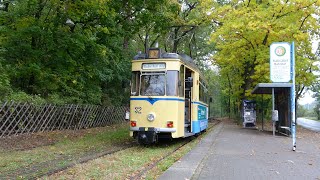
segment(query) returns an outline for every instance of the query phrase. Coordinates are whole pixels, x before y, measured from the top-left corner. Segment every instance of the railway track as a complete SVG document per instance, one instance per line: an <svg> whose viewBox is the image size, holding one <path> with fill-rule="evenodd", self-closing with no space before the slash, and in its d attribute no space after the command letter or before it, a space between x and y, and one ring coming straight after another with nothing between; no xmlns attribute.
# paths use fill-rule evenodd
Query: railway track
<svg viewBox="0 0 320 180"><path fill-rule="evenodd" d="M45 176L49 176L51 175L67 169L73 167L78 164L82 164L92 160L100 158L104 156L113 154L133 147L138 145L135 143L131 143L127 145L125 145L123 146L118 149L110 151L110 150L105 151L98 153L93 153L87 154L87 155L82 157L78 160L72 163L67 166L61 168L55 169L51 171L40 176L39 177Z"/></svg>
<svg viewBox="0 0 320 180"><path fill-rule="evenodd" d="M132 143L127 144L117 147L113 150L107 150L100 152L89 152L83 155L79 155L74 157L70 157L69 155L62 155L52 160L50 160L38 163L33 164L26 167L20 168L13 171L9 171L1 172L0 175L0 179L15 179L19 178L32 179L37 179L44 176L48 176L75 166L75 165L85 163L92 160L121 151L136 146L137 144L132 142ZM57 164L61 164L63 161L65 164L61 166L57 166ZM44 167L46 168L44 171Z"/></svg>
<svg viewBox="0 0 320 180"><path fill-rule="evenodd" d="M78 155L71 157L66 155L62 155L55 159L33 164L27 167L21 168L11 171L1 172L0 179L15 179L18 177L22 177L28 179L36 179L40 178L44 176L49 176L59 172L75 166L78 164L82 164L87 162L93 160L100 158L107 155L111 155L118 152L123 151L129 148L140 146L136 142L132 141L133 142L128 142L117 147L112 150L108 149L104 151L100 152L94 152L94 151L86 153L87 154ZM168 153L166 156L153 162L140 171L139 173L129 178L131 179L141 179L141 177L153 168L167 157L171 155L186 145L191 142L196 138L189 137L189 138L184 139L184 142L176 148ZM208 130L210 130L219 123L219 120L215 120L211 119L209 125ZM61 162L65 162L65 164L61 166L57 166L57 164L61 164ZM44 166L46 168L44 171ZM177 141L178 142L181 140Z"/></svg>
<svg viewBox="0 0 320 180"><path fill-rule="evenodd" d="M141 171L137 174L133 176L130 177L130 180L138 180L142 178L143 176L144 175L159 164L162 161L168 157L173 154L180 149L185 146L189 143L195 140L197 138L188 137L183 144L182 144L173 150L171 151L161 158L155 161L146 167ZM211 121L215 120L208 128L209 131L214 127L222 121L212 118L208 120ZM200 137L202 135L201 133Z"/></svg>

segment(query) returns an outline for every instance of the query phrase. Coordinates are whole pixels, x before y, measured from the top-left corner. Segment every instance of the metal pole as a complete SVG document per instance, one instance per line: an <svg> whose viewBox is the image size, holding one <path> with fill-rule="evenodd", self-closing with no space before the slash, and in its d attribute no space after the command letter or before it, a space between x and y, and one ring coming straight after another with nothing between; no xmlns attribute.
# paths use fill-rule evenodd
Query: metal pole
<svg viewBox="0 0 320 180"><path fill-rule="evenodd" d="M274 98L275 100L274 93L274 88L272 88L272 113L275 109L275 103L274 100L275 102ZM275 136L275 122L272 118L273 128L273 136Z"/></svg>
<svg viewBox="0 0 320 180"><path fill-rule="evenodd" d="M220 101L220 109L219 107L220 111L220 117L222 117L222 105L223 103L221 97L219 103Z"/></svg>
<svg viewBox="0 0 320 180"><path fill-rule="evenodd" d="M291 93L291 117L292 121L291 126L291 130L292 136L293 146L292 150L295 151L296 149L296 124L295 107L295 49L294 42L292 42L291 47L291 62L292 60L291 67L292 82Z"/></svg>
<svg viewBox="0 0 320 180"><path fill-rule="evenodd" d="M264 129L264 106L263 97L263 93L262 95L262 132Z"/></svg>

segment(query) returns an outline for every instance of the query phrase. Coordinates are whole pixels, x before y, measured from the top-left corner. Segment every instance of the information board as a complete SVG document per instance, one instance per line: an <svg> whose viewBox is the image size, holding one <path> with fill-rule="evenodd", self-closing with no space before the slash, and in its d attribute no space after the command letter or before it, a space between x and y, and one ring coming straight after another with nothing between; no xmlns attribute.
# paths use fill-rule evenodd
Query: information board
<svg viewBox="0 0 320 180"><path fill-rule="evenodd" d="M291 79L291 58L290 49L291 47L289 43L285 42L279 42L275 43L272 43L270 47L270 80L273 82L280 82L285 83L290 81Z"/></svg>

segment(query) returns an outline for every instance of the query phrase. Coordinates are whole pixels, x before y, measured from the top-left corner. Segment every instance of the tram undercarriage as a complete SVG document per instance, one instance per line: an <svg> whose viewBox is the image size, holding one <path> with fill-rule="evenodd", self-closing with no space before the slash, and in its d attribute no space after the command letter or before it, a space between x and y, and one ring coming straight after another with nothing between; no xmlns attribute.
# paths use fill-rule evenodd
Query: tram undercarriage
<svg viewBox="0 0 320 180"><path fill-rule="evenodd" d="M171 133L169 132L160 132L160 133L156 131L156 128L148 128L148 130L144 130L146 129L142 127L137 131L133 132L133 136L137 141L139 144L143 145L147 145L154 144L159 142L159 140L171 140L173 139ZM185 136L184 136L180 138L190 137L188 136L199 135L189 132L185 132Z"/></svg>
<svg viewBox="0 0 320 180"><path fill-rule="evenodd" d="M140 145L141 144L146 145L156 143L158 142L158 135L155 130L154 128L148 128L147 132L146 130L145 132L145 128L139 128L139 131L135 132L134 131L134 135Z"/></svg>

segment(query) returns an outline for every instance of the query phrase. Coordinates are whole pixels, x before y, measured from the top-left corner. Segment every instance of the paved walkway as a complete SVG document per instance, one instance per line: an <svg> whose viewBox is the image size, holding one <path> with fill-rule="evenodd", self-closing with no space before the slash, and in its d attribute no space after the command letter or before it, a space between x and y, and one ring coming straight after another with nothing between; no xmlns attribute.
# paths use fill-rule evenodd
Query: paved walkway
<svg viewBox="0 0 320 180"><path fill-rule="evenodd" d="M316 179L320 180L320 148L319 144L314 144L301 139L297 139L297 150L292 152L292 139L288 137L278 136L273 137L272 134L252 129L244 129L231 122L224 121L220 124L204 138L201 141L196 147L166 171L163 175L159 177L160 180L167 179L183 180L194 179L231 179L242 180L259 179L286 179L290 180L297 179Z"/></svg>

